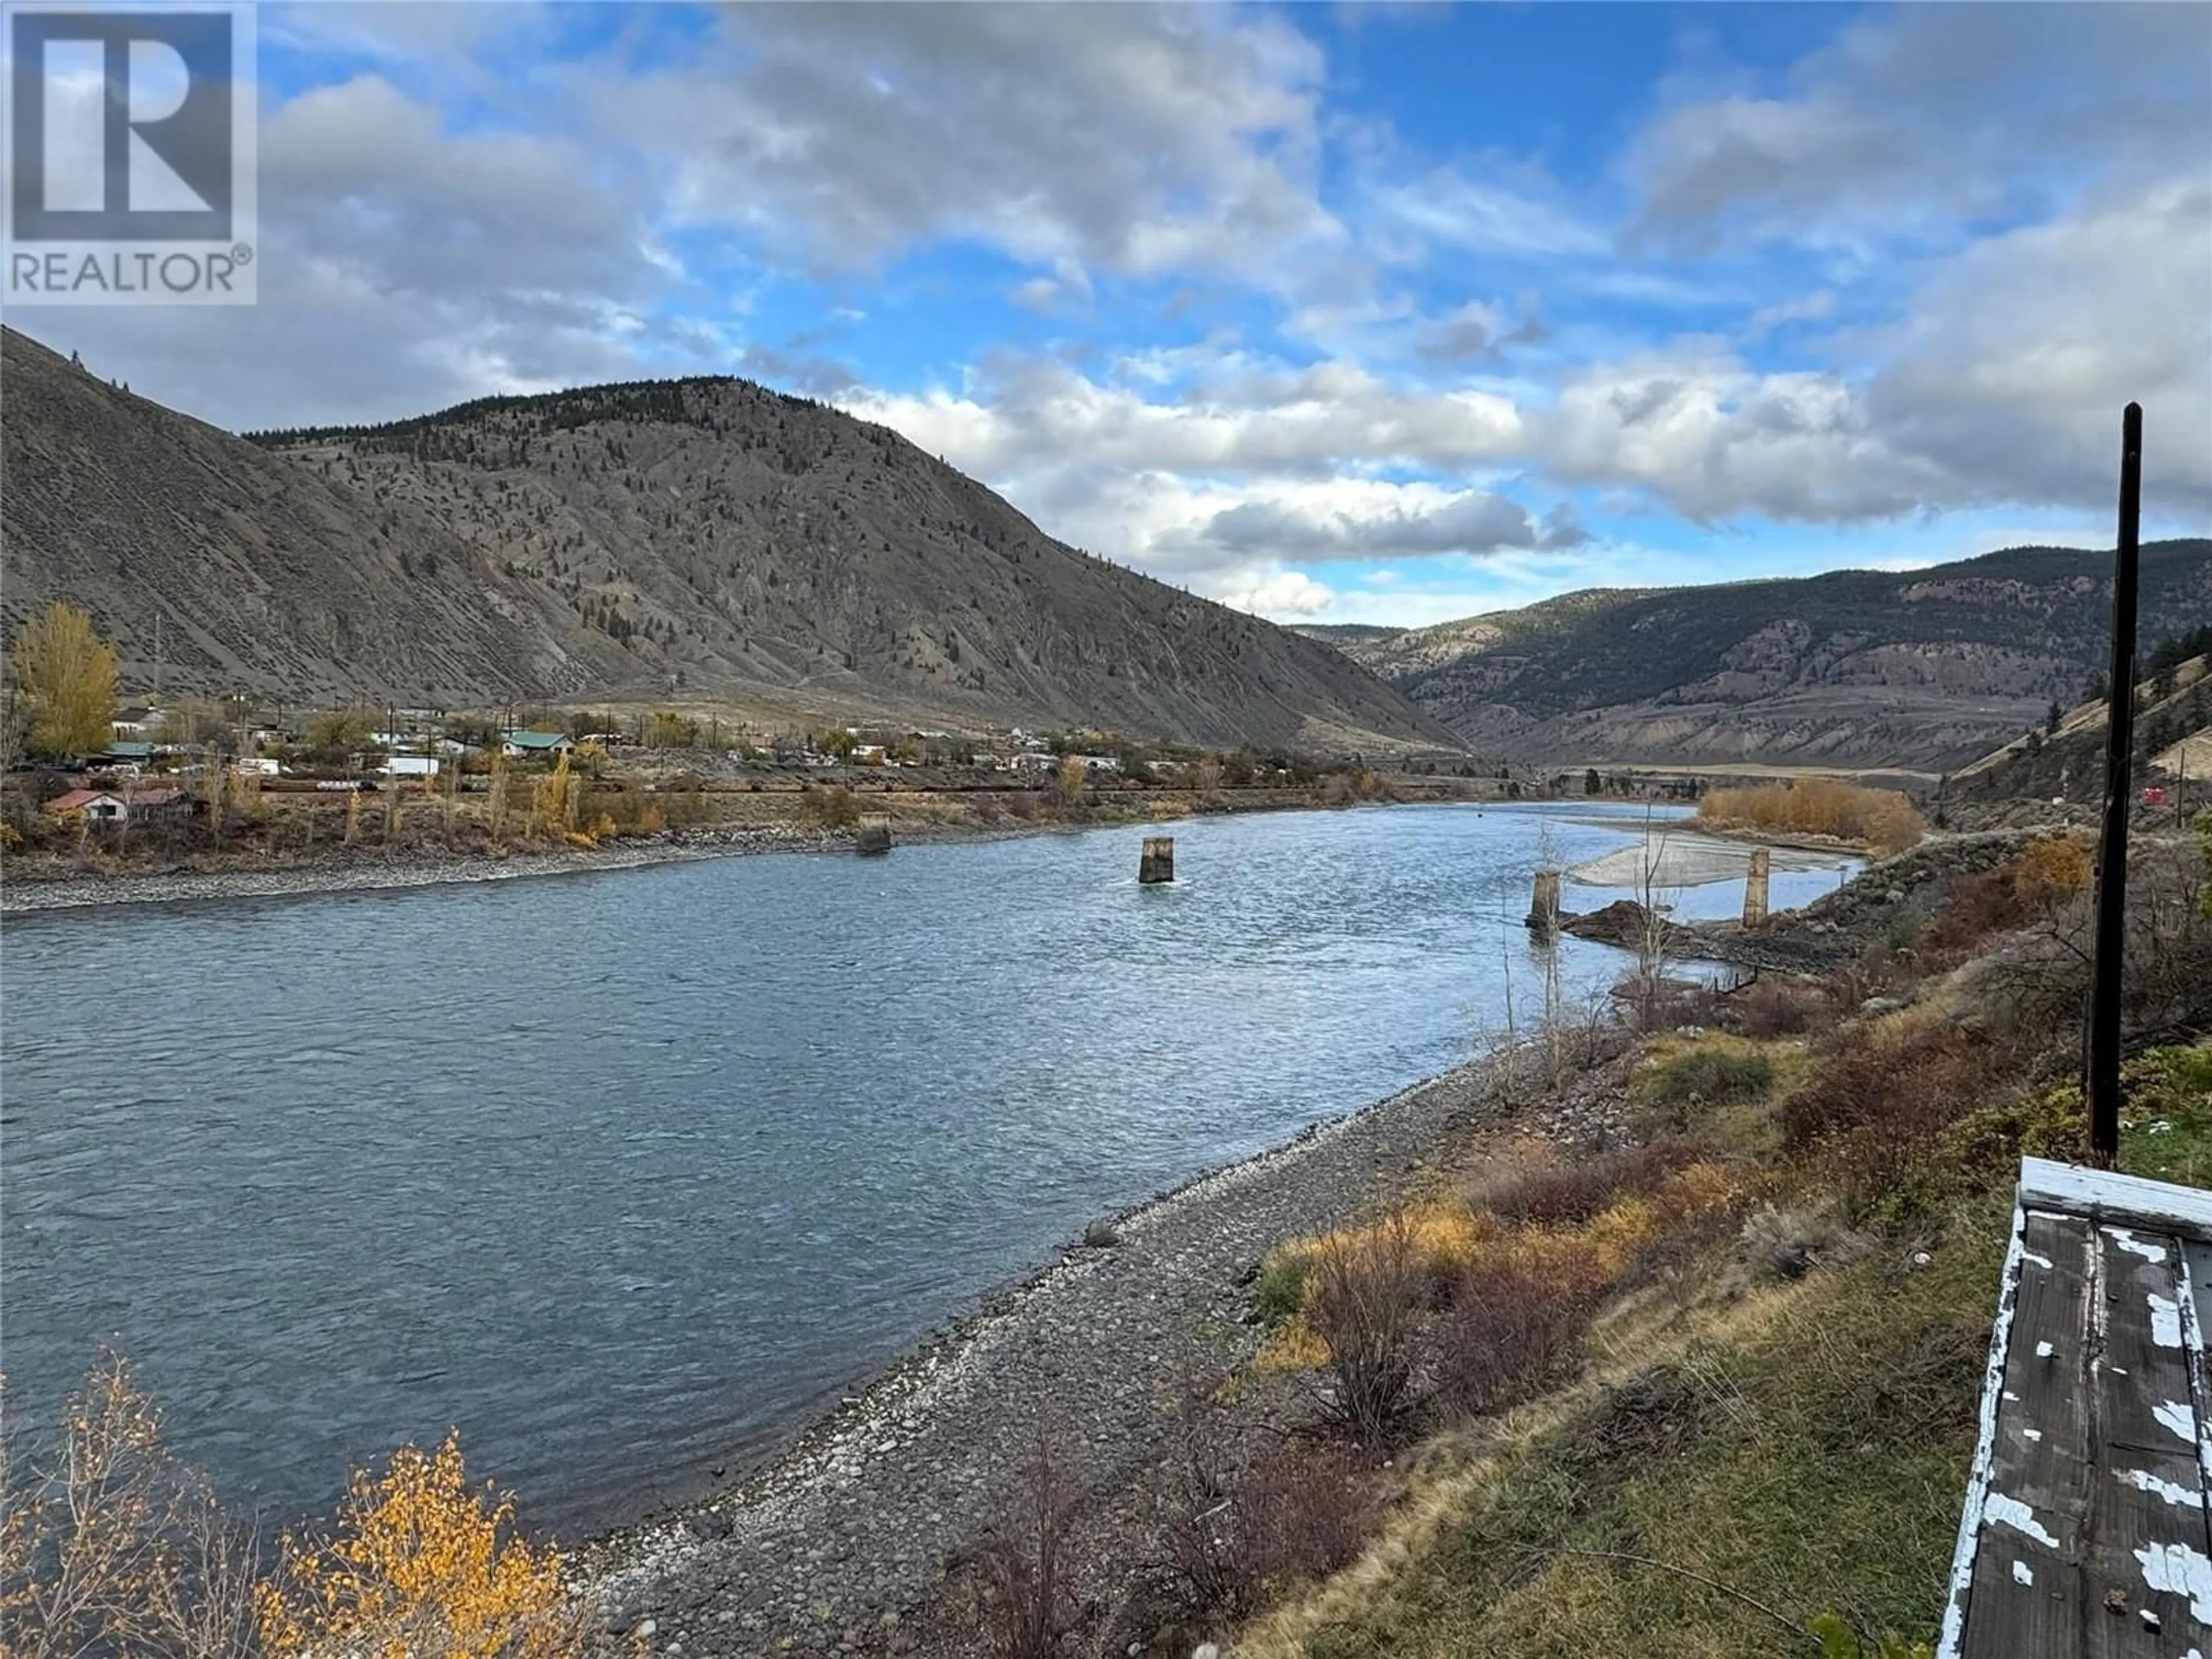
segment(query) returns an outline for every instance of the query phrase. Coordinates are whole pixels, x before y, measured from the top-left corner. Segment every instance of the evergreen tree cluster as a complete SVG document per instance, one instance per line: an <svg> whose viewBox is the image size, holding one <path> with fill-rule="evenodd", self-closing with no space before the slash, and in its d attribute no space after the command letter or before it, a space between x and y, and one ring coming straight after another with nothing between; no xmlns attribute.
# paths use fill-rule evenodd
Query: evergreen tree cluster
<svg viewBox="0 0 2212 1659"><path fill-rule="evenodd" d="M244 433L246 440L271 449L342 441L366 450L409 453L422 460L480 459L492 447L484 428L498 428L522 449L519 459L526 460L528 437L574 429L605 422L682 425L712 430L719 424L709 398L692 395L734 387L771 398L786 407L811 410L823 407L817 400L780 392L735 376L713 375L611 384L534 395L502 394L471 400L440 411L386 422L265 429Z"/></svg>

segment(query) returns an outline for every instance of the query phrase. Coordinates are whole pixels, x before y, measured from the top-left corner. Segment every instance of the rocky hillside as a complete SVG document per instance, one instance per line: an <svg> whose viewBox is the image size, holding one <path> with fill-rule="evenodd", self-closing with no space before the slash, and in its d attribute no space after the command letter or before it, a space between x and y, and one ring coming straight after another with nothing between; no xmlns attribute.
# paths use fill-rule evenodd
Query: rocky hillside
<svg viewBox="0 0 2212 1659"><path fill-rule="evenodd" d="M2100 799L2105 779L2107 705L2099 699L2063 711L2055 723L2047 720L1951 776L1947 791L1956 799L1973 802L2028 799L2090 804ZM2191 799L2198 798L2212 772L2212 658L2195 655L2160 663L2154 655L2147 663L2137 690L2134 732L2138 782L2192 785Z"/></svg>
<svg viewBox="0 0 2212 1659"><path fill-rule="evenodd" d="M880 427L736 379L701 379L487 400L381 428L237 437L128 394L9 331L0 359L7 627L58 596L86 605L122 648L131 686L153 680L157 617L167 690L251 690L300 698L387 696L466 706L507 699L728 698L823 714L892 712L954 724L1091 725L1214 743L1452 745L1451 734L1335 650L1094 558L1052 539L993 493Z"/></svg>
<svg viewBox="0 0 2212 1659"><path fill-rule="evenodd" d="M1773 763L1959 767L2045 720L2051 700L2074 701L2107 651L2110 554L2027 547L1904 574L1856 571L1701 588L1583 591L1529 607L1374 637L1363 629L1330 641L1390 681L1480 751L1550 763ZM2212 540L2152 543L2142 550L2142 635L2157 640L2212 618Z"/></svg>

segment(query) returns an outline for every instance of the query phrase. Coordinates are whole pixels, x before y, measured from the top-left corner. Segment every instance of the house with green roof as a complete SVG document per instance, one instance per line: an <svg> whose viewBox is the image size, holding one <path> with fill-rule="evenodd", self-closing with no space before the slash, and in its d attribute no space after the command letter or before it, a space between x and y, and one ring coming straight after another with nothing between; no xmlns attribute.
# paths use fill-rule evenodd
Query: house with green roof
<svg viewBox="0 0 2212 1659"><path fill-rule="evenodd" d="M574 744L566 733L530 731L517 731L508 734L502 745L502 752L509 758L549 758L573 750Z"/></svg>

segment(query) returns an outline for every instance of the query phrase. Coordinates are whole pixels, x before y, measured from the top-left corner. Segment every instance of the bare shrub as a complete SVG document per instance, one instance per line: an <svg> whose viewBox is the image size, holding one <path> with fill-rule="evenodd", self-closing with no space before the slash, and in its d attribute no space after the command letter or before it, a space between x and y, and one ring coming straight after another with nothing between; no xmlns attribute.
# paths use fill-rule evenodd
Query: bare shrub
<svg viewBox="0 0 2212 1659"><path fill-rule="evenodd" d="M2087 849L2069 836L2050 836L2029 843L2018 855L1997 866L1961 878L1952 886L1942 911L1919 940L1924 950L1955 953L1970 951L1992 935L2052 917L2058 908L2088 890L2093 873Z"/></svg>
<svg viewBox="0 0 2212 1659"><path fill-rule="evenodd" d="M1413 1218L1401 1211L1356 1239L1330 1242L1317 1251L1306 1288L1305 1311L1309 1322L1328 1347L1328 1370L1334 1386L1331 1411L1370 1444L1384 1441L1406 1400L1413 1377L1415 1343L1427 1298L1429 1278Z"/></svg>
<svg viewBox="0 0 2212 1659"><path fill-rule="evenodd" d="M1073 1588L1069 1540L1075 1516L1074 1497L1058 1470L1048 1440L1041 1434L1024 1471L1010 1514L993 1530L981 1552L988 1651L995 1659L1054 1659L1082 1622Z"/></svg>
<svg viewBox="0 0 2212 1659"><path fill-rule="evenodd" d="M1522 1224L1559 1225L1587 1222L1625 1196L1651 1192L1674 1172L1711 1157L1711 1149L1704 1142L1690 1138L1668 1138L1568 1166L1531 1172L1481 1199L1481 1206L1502 1220Z"/></svg>
<svg viewBox="0 0 2212 1659"><path fill-rule="evenodd" d="M2027 905L2016 895L2008 866L1966 876L1953 885L1938 915L1920 938L1922 948L1936 952L1955 953L1969 950L1993 934L2024 926L2032 914Z"/></svg>
<svg viewBox="0 0 2212 1659"><path fill-rule="evenodd" d="M661 805L640 789L627 787L595 792L589 804L597 818L609 826L602 836L623 835L652 835L665 828L665 818Z"/></svg>
<svg viewBox="0 0 2212 1659"><path fill-rule="evenodd" d="M1295 1437L1269 1448L1241 1468L1231 1462L1209 1418L1194 1415L1185 1425L1185 1462L1179 1472L1166 1530L1167 1568L1184 1612L1202 1621L1249 1619L1297 1583L1323 1577L1351 1561L1373 1528L1379 1504L1373 1473L1355 1449L1333 1440Z"/></svg>
<svg viewBox="0 0 2212 1659"><path fill-rule="evenodd" d="M69 1401L63 1439L47 1460L27 1451L8 1401L0 1398L0 1625L7 1653L27 1659L113 1653L147 1656L147 1659L223 1659L252 1650L255 1626L253 1539L222 1510L204 1478L174 1458L161 1440L158 1408L136 1385L125 1359L108 1353Z"/></svg>
<svg viewBox="0 0 2212 1659"><path fill-rule="evenodd" d="M1163 1537L1167 1554L1162 1566L1182 1611L1200 1620L1243 1617L1252 1610L1245 1604L1232 1497L1238 1474L1218 1421L1206 1401L1194 1394L1184 1398L1180 1428L1180 1457L1166 1470Z"/></svg>
<svg viewBox="0 0 2212 1659"><path fill-rule="evenodd" d="M850 787L840 785L824 788L805 787L798 810L801 822L810 827L823 829L849 828L858 823L861 814L860 804Z"/></svg>
<svg viewBox="0 0 2212 1659"><path fill-rule="evenodd" d="M1971 1034L1953 1025L1930 1022L1863 1032L1838 1048L1816 1075L1784 1100L1782 1118L1786 1146L1801 1150L1836 1134L1871 1127L1900 1128L1934 1118L1948 1121L1942 1114L1984 1071L1984 1046Z"/></svg>
<svg viewBox="0 0 2212 1659"><path fill-rule="evenodd" d="M1372 1473L1356 1450L1340 1443L1308 1439L1290 1441L1258 1458L1236 1489L1234 1502L1237 1536L1236 1567L1242 1605L1254 1612L1297 1583L1320 1578L1344 1566L1356 1556L1376 1522L1378 1504Z"/></svg>
<svg viewBox="0 0 2212 1659"><path fill-rule="evenodd" d="M1893 1190L1926 1159L1950 1126L1975 1107L1999 1070L1996 1055L1984 1039L1954 1025L1929 1024L1858 1034L1833 1054L1814 1078L1784 1100L1782 1112L1784 1147L1814 1164L1854 1212Z"/></svg>
<svg viewBox="0 0 2212 1659"><path fill-rule="evenodd" d="M1761 977L1730 994L1723 1003L1723 1018L1730 1028L1748 1038L1766 1039L1803 1033L1821 1023L1829 1011L1828 995L1824 987L1795 983L1778 977Z"/></svg>
<svg viewBox="0 0 2212 1659"><path fill-rule="evenodd" d="M2131 837L2123 957L2122 1016L2131 1042L2182 1041L2212 1030L2212 919L2204 909L2208 892L2205 862L2198 848L2185 838L2140 836ZM2075 1029L2085 1011L2094 958L2094 895L2087 890L2048 906L2021 938L2008 942L1990 971L1991 1003L2008 1012L2012 1030L2057 1036Z"/></svg>
<svg viewBox="0 0 2212 1659"><path fill-rule="evenodd" d="M1449 1409L1460 1415L1474 1416L1498 1411L1540 1392L1561 1367L1575 1355L1599 1297L1596 1290L1585 1283L1571 1282L1502 1255L1480 1255L1462 1270L1451 1291L1449 1307L1438 1322L1436 1364L1439 1396Z"/></svg>

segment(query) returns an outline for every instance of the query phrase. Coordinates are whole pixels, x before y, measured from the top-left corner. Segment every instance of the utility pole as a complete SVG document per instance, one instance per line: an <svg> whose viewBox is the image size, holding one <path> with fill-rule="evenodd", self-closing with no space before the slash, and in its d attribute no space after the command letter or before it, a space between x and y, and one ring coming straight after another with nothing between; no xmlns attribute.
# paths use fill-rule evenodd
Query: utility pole
<svg viewBox="0 0 2212 1659"><path fill-rule="evenodd" d="M2096 887L2095 956L2085 1062L2085 1089L2089 1111L2093 1160L2103 1168L2114 1167L2118 1155L2128 830L2132 788L2132 737L2137 601L2142 423L2141 405L2130 402L2124 413L2111 654L2106 790Z"/></svg>

